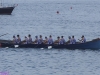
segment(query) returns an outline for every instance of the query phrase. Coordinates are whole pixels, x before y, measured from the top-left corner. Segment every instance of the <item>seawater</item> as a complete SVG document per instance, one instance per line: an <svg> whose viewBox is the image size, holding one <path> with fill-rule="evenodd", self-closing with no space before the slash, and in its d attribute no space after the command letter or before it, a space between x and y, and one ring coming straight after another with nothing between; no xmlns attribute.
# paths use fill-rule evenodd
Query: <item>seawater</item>
<svg viewBox="0 0 100 75"><path fill-rule="evenodd" d="M29 2L25 1L18 1L18 5L14 10L11 15L0 15L0 35L2 35L6 33L10 33L6 35L1 37L0 38L1 39L12 40L12 36L15 35L19 34L22 40L24 40L24 36L26 36L29 34L33 35L32 36L33 41L34 40L36 35L43 35L43 39L46 36L52 35L52 36L54 40L58 37L56 36L61 36L63 35L67 42L69 36L70 36L74 35L77 41L78 41L83 34L86 37L87 41L97 38L100 36L99 27L100 29L100 19L99 14L100 16L100 11L99 6L100 8L100 2L99 0L93 1L87 0L89 1L82 1L76 0L78 1L71 0L73 1L67 0L69 1L64 0L60 1L35 1L29 0ZM26 48L28 49L22 48L0 48L0 72L9 72L9 75L57 75L99 75L100 67L99 62L100 64L99 56L100 58L100 50L92 50L86 49L88 50L83 50L75 49L77 50L59 49L40 49ZM57 14L57 11L59 11L59 14Z"/></svg>

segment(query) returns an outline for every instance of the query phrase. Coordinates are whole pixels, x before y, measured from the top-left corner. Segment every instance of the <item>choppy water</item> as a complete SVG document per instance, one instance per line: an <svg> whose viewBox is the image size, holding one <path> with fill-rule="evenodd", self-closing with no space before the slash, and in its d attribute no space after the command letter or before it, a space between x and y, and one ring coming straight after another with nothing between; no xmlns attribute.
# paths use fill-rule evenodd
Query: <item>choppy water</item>
<svg viewBox="0 0 100 75"><path fill-rule="evenodd" d="M75 35L76 40L77 39L81 37L81 35L85 35L88 41L89 40L96 38L100 36L99 27L100 29L100 21L99 14L100 16L100 11L99 6L100 8L100 2L99 0L93 1L63 1L43 1L37 2L39 1L33 1L29 0L29 2L18 2L18 7L15 8L12 14L13 15L0 15L0 35L7 33L9 33L10 34L0 37L2 39L12 39L12 36L15 35L20 34L20 35L23 40L25 35L26 36L31 33L33 40L35 35L43 35L43 39L46 36L52 35L55 40L57 36L59 36L63 35L66 40L67 40L67 38L70 34L70 36ZM99 75L100 67L99 62L100 64L99 56L100 58L100 51L98 50L80 50L54 49L49 50L45 49L44 50L38 49L11 49L1 48L0 51L0 71L3 72L9 72L9 75L56 75ZM55 13L59 10L59 14ZM72 6L72 10L71 8Z"/></svg>

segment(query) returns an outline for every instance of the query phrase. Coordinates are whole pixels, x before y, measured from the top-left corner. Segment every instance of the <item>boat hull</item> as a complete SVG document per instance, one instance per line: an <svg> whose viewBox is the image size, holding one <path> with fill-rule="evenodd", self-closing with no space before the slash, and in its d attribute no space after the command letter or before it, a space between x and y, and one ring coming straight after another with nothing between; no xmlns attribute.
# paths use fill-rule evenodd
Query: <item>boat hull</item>
<svg viewBox="0 0 100 75"><path fill-rule="evenodd" d="M15 7L1 7L0 10L0 15L11 15L11 14Z"/></svg>
<svg viewBox="0 0 100 75"><path fill-rule="evenodd" d="M4 47L11 48L49 48L62 49L64 48L69 49L100 49L100 39L96 40L95 40L84 43L70 44L61 45L57 44L47 45L49 44L18 44L20 45L16 44L16 45L8 43L1 43L1 48L6 48Z"/></svg>

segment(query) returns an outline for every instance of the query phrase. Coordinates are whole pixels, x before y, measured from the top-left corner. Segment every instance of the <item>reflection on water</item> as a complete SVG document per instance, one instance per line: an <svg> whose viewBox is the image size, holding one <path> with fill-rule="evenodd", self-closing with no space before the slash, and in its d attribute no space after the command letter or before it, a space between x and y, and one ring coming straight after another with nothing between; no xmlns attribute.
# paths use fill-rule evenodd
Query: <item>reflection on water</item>
<svg viewBox="0 0 100 75"><path fill-rule="evenodd" d="M73 50L61 49L63 50L57 49L49 49L51 50L43 49L45 50L37 49L30 49L32 48L26 49L22 49L18 48L20 49L14 48L16 49L11 48L6 49L2 48L4 49L1 48L0 53L0 60L1 58L0 65L0 71L9 71L9 72L11 75L16 74L26 75L27 74L36 74L40 75L43 74L47 74L51 75L51 74L55 75L56 74L60 75L61 74L65 75L66 74L71 75L75 74L73 75L78 75L83 74L81 75L89 74L93 74L91 75L95 74L99 75L100 66L99 63L100 63L99 59L100 51L98 50Z"/></svg>

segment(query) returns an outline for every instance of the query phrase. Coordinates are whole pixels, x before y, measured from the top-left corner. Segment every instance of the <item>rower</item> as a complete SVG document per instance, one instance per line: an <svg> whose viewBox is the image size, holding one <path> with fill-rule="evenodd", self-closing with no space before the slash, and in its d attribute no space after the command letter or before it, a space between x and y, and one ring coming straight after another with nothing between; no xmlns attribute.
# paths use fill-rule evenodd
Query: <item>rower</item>
<svg viewBox="0 0 100 75"><path fill-rule="evenodd" d="M58 36L56 41L53 43L57 44L60 44L60 37Z"/></svg>
<svg viewBox="0 0 100 75"><path fill-rule="evenodd" d="M44 44L48 44L48 39L49 38L45 37Z"/></svg>
<svg viewBox="0 0 100 75"><path fill-rule="evenodd" d="M13 44L16 44L17 42L17 40L15 36L13 36Z"/></svg>
<svg viewBox="0 0 100 75"><path fill-rule="evenodd" d="M17 44L20 44L21 43L21 39L19 35L17 35Z"/></svg>
<svg viewBox="0 0 100 75"><path fill-rule="evenodd" d="M28 39L25 35L25 40L24 44L28 44Z"/></svg>
<svg viewBox="0 0 100 75"><path fill-rule="evenodd" d="M31 44L32 43L32 39L30 34L27 36L29 37L28 40L28 44Z"/></svg>
<svg viewBox="0 0 100 75"><path fill-rule="evenodd" d="M63 36L61 36L60 43L61 44L65 44L65 38L64 40Z"/></svg>
<svg viewBox="0 0 100 75"><path fill-rule="evenodd" d="M76 43L76 40L73 35L71 40L73 45L74 44Z"/></svg>
<svg viewBox="0 0 100 75"><path fill-rule="evenodd" d="M53 40L51 35L50 35L48 40L48 44L53 44Z"/></svg>
<svg viewBox="0 0 100 75"><path fill-rule="evenodd" d="M86 41L85 37L83 36L85 35L82 35L81 40L77 39L82 43L85 43Z"/></svg>
<svg viewBox="0 0 100 75"><path fill-rule="evenodd" d="M42 44L43 42L42 35L40 35L40 39L38 40L38 44Z"/></svg>
<svg viewBox="0 0 100 75"><path fill-rule="evenodd" d="M38 44L38 36L35 36L36 39L35 39L34 43L37 44Z"/></svg>
<svg viewBox="0 0 100 75"><path fill-rule="evenodd" d="M68 39L67 44L72 44L72 41L70 36L68 37L69 41Z"/></svg>

